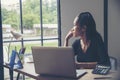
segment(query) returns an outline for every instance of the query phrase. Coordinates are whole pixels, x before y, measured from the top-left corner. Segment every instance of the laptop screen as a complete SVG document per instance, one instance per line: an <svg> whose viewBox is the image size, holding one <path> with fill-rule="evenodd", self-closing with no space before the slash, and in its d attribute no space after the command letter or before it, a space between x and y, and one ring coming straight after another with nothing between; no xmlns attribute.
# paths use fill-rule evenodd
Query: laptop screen
<svg viewBox="0 0 120 80"><path fill-rule="evenodd" d="M36 46L32 47L32 52L35 69L35 72L42 75L50 75L64 77L69 77L73 78L71 77L75 78L76 76L76 69L74 55L72 47L39 47L37 46L35 47Z"/></svg>

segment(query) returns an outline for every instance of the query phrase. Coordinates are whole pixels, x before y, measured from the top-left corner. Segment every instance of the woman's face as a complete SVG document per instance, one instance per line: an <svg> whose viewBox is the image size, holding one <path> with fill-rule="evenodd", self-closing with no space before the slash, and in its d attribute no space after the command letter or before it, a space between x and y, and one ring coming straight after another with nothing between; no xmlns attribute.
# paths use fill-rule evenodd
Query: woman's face
<svg viewBox="0 0 120 80"><path fill-rule="evenodd" d="M78 21L78 17L77 16L74 20L73 25L74 23L73 32L73 36L76 37L83 37L85 35L86 31L86 26L80 27L80 24L79 26L77 19Z"/></svg>

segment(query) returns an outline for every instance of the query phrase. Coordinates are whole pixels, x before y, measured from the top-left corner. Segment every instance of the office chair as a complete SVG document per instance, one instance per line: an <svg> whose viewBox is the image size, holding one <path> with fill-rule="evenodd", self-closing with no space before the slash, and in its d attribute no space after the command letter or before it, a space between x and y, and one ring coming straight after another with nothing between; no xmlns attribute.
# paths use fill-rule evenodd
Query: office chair
<svg viewBox="0 0 120 80"><path fill-rule="evenodd" d="M95 68L95 67L97 63L98 62L77 62L77 56L75 56L76 69L77 68L78 69L82 68L83 69L91 69Z"/></svg>
<svg viewBox="0 0 120 80"><path fill-rule="evenodd" d="M111 66L111 70L117 70L118 65L117 64L117 59L115 57L109 56L110 58Z"/></svg>
<svg viewBox="0 0 120 80"><path fill-rule="evenodd" d="M79 62L81 63L77 62L76 57L75 55L76 67L79 68L91 69L95 68L95 67L97 63L98 62L86 62L88 63L84 62ZM115 57L109 56L110 57L111 69L112 70L117 70L118 65L117 64L117 59Z"/></svg>

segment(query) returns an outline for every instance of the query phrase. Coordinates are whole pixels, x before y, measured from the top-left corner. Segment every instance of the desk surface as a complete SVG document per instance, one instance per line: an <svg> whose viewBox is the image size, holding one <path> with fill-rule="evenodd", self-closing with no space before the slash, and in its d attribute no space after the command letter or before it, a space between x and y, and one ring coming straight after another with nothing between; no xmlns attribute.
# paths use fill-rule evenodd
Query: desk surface
<svg viewBox="0 0 120 80"><path fill-rule="evenodd" d="M18 72L26 76L30 77L34 79L41 80L68 80L68 79L58 78L48 77L44 77L38 76L40 75L35 73L34 64L32 63L26 63L25 62L24 67L23 69L14 69L14 71ZM94 78L99 77L113 77L114 78L117 72L115 71L110 71L108 75L99 75L93 74L91 73L92 69L85 69L88 73L84 75L84 76L79 79L80 80L98 80L98 79L94 79ZM110 80L111 79L100 79L101 80ZM4 67L9 68L8 66L4 65ZM114 80L112 78L111 80ZM69 79L69 80L70 80L71 79Z"/></svg>

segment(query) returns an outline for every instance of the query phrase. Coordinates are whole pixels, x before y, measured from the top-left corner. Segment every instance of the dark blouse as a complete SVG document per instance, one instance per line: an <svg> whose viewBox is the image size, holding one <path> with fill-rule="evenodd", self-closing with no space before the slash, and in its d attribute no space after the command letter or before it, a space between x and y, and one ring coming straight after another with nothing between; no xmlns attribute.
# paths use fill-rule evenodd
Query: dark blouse
<svg viewBox="0 0 120 80"><path fill-rule="evenodd" d="M98 62L98 64L110 65L110 62L108 54L104 47L104 44L102 38L98 32L95 37L92 39L91 38L91 42L85 53L83 51L80 44L80 39L77 39L72 45L75 55L77 55L77 61L80 62Z"/></svg>

